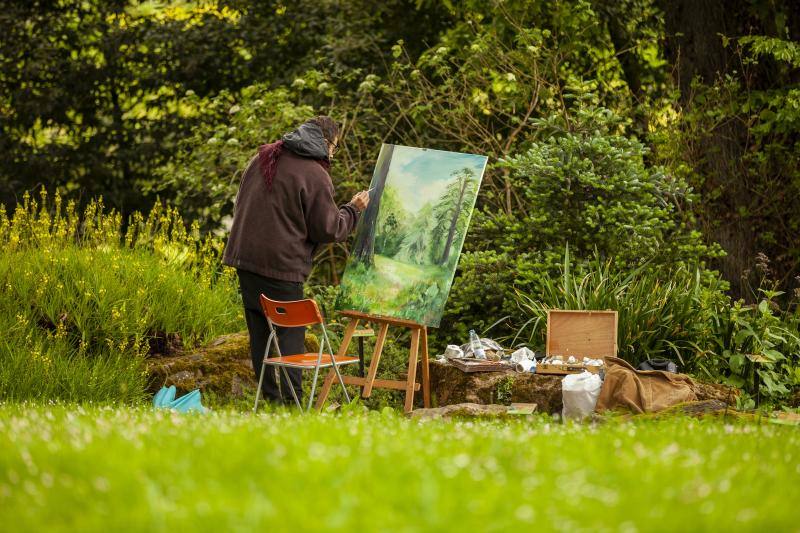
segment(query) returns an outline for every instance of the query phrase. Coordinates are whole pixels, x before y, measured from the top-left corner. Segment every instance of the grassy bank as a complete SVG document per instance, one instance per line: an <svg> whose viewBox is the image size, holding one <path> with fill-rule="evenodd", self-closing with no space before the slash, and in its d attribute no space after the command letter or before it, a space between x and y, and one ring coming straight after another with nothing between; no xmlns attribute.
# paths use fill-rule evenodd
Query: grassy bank
<svg viewBox="0 0 800 533"><path fill-rule="evenodd" d="M0 406L0 520L18 530L248 530L268 528L276 531L335 530L444 531L540 529L597 530L787 530L797 528L795 502L800 495L800 433L794 428L771 425L736 425L687 419L612 423L594 428L565 426L543 419L507 423L485 422L414 422L390 413L332 416L264 415L256 417L229 412L196 417L134 409L14 406Z"/></svg>
<svg viewBox="0 0 800 533"><path fill-rule="evenodd" d="M177 212L157 205L147 217L134 215L125 228L118 214L104 211L101 202L93 202L79 218L72 205L62 208L58 198L50 204L43 198L40 204L27 198L9 218L0 211L0 287L0 328L4 333L0 343L0 399L22 401L27 399L134 403L143 398L145 386L144 358L149 354L165 352L169 344L193 345L241 327L240 306L230 273L219 270L220 242L202 238L185 226Z"/></svg>

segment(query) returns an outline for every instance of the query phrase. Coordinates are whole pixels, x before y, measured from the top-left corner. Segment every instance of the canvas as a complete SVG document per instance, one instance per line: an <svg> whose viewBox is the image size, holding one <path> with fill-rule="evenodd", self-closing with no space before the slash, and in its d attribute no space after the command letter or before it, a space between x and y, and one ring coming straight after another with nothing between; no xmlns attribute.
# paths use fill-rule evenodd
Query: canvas
<svg viewBox="0 0 800 533"><path fill-rule="evenodd" d="M359 221L354 247L347 263L336 305L337 309L354 310L381 316L406 319L432 327L439 326L464 241L487 160L486 156L385 144L381 148L370 187L370 203Z"/></svg>

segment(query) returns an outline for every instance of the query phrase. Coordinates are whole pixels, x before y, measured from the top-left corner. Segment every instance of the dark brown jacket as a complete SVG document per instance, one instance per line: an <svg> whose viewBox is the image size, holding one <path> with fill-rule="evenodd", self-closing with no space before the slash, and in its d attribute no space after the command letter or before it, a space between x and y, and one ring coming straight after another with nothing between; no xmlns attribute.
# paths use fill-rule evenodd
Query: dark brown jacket
<svg viewBox="0 0 800 533"><path fill-rule="evenodd" d="M319 244L344 241L355 227L359 214L358 209L349 203L340 208L335 204L332 180L323 167L313 159L303 158L286 149L278 160L271 190L268 190L256 156L249 163L242 177L235 203L233 223L223 258L223 264L267 277L292 282L304 282L310 272L313 254Z"/></svg>

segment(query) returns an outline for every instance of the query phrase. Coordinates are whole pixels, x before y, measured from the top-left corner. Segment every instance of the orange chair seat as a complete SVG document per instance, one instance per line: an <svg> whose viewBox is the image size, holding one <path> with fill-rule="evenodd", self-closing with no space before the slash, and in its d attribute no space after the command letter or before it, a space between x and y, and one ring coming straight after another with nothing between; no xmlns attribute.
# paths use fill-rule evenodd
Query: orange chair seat
<svg viewBox="0 0 800 533"><path fill-rule="evenodd" d="M270 357L265 359L265 364L270 365L305 368L315 367L317 362L318 353L306 353L304 354L298 354L280 357ZM343 365L355 363L359 361L358 357L347 356L335 357L335 361L337 365ZM332 356L329 354L322 354L320 366L322 368L332 366Z"/></svg>

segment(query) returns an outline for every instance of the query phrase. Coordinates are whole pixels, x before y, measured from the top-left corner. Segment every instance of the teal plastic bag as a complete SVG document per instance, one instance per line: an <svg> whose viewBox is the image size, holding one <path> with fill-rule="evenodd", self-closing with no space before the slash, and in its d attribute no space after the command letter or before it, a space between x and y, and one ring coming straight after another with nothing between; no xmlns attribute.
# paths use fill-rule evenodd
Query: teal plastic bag
<svg viewBox="0 0 800 533"><path fill-rule="evenodd" d="M154 407L159 408L164 408L168 407L171 402L174 401L176 394L176 390L175 386L170 386L169 388L163 387L158 391L154 397L153 401Z"/></svg>
<svg viewBox="0 0 800 533"><path fill-rule="evenodd" d="M153 402L154 408L159 409L157 408L173 409L179 412L196 412L205 413L209 410L201 404L201 394L199 390L195 390L175 400L176 390L174 386L163 387L158 391L154 397Z"/></svg>

